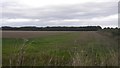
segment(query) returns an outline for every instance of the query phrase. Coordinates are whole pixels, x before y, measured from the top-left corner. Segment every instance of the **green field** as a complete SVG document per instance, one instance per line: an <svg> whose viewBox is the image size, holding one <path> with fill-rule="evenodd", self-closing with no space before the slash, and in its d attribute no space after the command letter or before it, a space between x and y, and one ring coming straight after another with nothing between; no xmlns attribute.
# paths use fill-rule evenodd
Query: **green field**
<svg viewBox="0 0 120 68"><path fill-rule="evenodd" d="M16 38L9 37L9 38L3 36L2 43L2 54L3 66L118 66L118 40L117 40L114 38L100 33L96 31L82 31L80 32L65 32L59 33L59 32L55 34L55 32L51 32L50 36L46 31L46 34L42 34L44 35L42 36L37 35L36 37L22 38L16 36L15 34ZM14 35L14 32L13 33Z"/></svg>

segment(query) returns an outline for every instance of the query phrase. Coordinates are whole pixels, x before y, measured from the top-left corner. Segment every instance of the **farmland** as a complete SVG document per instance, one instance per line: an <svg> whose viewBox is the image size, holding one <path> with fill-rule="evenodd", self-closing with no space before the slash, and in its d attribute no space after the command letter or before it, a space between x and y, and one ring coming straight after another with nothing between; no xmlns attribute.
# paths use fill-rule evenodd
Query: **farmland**
<svg viewBox="0 0 120 68"><path fill-rule="evenodd" d="M118 40L114 38L101 33L98 31L3 31L2 34L3 34L2 41L2 54L3 66L118 66Z"/></svg>

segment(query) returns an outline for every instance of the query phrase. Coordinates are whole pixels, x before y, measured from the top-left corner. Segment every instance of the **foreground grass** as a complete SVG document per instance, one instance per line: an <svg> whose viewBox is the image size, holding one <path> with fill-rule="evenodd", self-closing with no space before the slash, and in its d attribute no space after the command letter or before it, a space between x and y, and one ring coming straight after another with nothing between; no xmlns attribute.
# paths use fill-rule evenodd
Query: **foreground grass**
<svg viewBox="0 0 120 68"><path fill-rule="evenodd" d="M118 45L116 41L111 38L108 37L100 34L96 32L73 32L69 33L65 33L57 35L47 36L35 38L24 39L18 38L19 39L11 38L3 38L3 66L9 66L7 65L14 66L20 66L18 65L27 66L72 66L70 65L75 66L117 66L118 64Z"/></svg>

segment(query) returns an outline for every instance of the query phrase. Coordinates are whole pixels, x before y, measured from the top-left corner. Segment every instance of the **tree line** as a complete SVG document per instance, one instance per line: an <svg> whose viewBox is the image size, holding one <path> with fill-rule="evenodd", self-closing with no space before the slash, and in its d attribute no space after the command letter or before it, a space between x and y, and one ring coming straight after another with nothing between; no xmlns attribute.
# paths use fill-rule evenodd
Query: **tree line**
<svg viewBox="0 0 120 68"><path fill-rule="evenodd" d="M101 31L110 33L114 36L119 36L120 34L120 28L115 27L117 28L112 28L108 27L101 30Z"/></svg>
<svg viewBox="0 0 120 68"><path fill-rule="evenodd" d="M60 27L62 26L54 27L33 27L29 26L23 27L12 27L8 26L4 26L3 25L2 30L8 30L21 31L96 31L102 29L101 26L91 26L77 27Z"/></svg>

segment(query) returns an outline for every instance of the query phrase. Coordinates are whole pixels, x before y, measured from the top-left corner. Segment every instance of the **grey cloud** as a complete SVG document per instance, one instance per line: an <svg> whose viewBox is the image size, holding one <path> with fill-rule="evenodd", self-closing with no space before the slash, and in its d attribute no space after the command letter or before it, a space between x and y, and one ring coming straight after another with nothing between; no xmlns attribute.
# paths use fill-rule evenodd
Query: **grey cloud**
<svg viewBox="0 0 120 68"><path fill-rule="evenodd" d="M4 13L3 11L3 16L5 17L9 17L10 15L10 19L12 17L14 17L18 16L19 19L19 17L34 18L48 18L46 17L50 18L49 17L61 19L70 18L75 18L73 17L77 18L75 17L80 18L89 18L99 16L105 16L115 14L117 13L117 4L115 3L109 2L111 3L89 3L83 4L71 5L59 7L58 5L58 7L38 8L33 9L31 8L29 9L21 7L22 8L16 9L3 9ZM82 15L81 11L82 12L84 13ZM77 14L77 13L81 13L81 14ZM11 11L13 12L10 12Z"/></svg>
<svg viewBox="0 0 120 68"><path fill-rule="evenodd" d="M51 23L48 21L53 20L57 20L72 19L90 19L98 17L104 17L116 14L119 12L117 12L118 8L117 10L118 4L117 6L116 2L108 2L102 3L103 2L99 3L88 3L80 4L70 5L56 6L52 6L41 8L24 8L23 6L19 7L13 5L15 4L10 3L12 4L8 4L4 5L3 12L2 11L3 17L4 18L25 18L36 19L40 19L42 20L38 22L34 22L33 26L34 25L36 25L36 24L41 26L48 25L55 25L55 23ZM69 23L71 22L58 23L57 25L73 25L82 24L80 25L84 24L82 25L86 24L84 25L88 24L88 26L91 22L88 21L88 23L83 22L81 23L77 22L73 22ZM19 23L19 25L32 25L30 21L30 23L20 22L22 23ZM104 25L105 22L96 22L98 23L94 23L94 24L98 25L96 24L100 25ZM12 7L14 6L14 8L10 8ZM8 24L10 23L6 23L6 25ZM18 24L14 24L14 25L18 25ZM8 7L5 6L10 6ZM114 22L113 20L112 22Z"/></svg>

